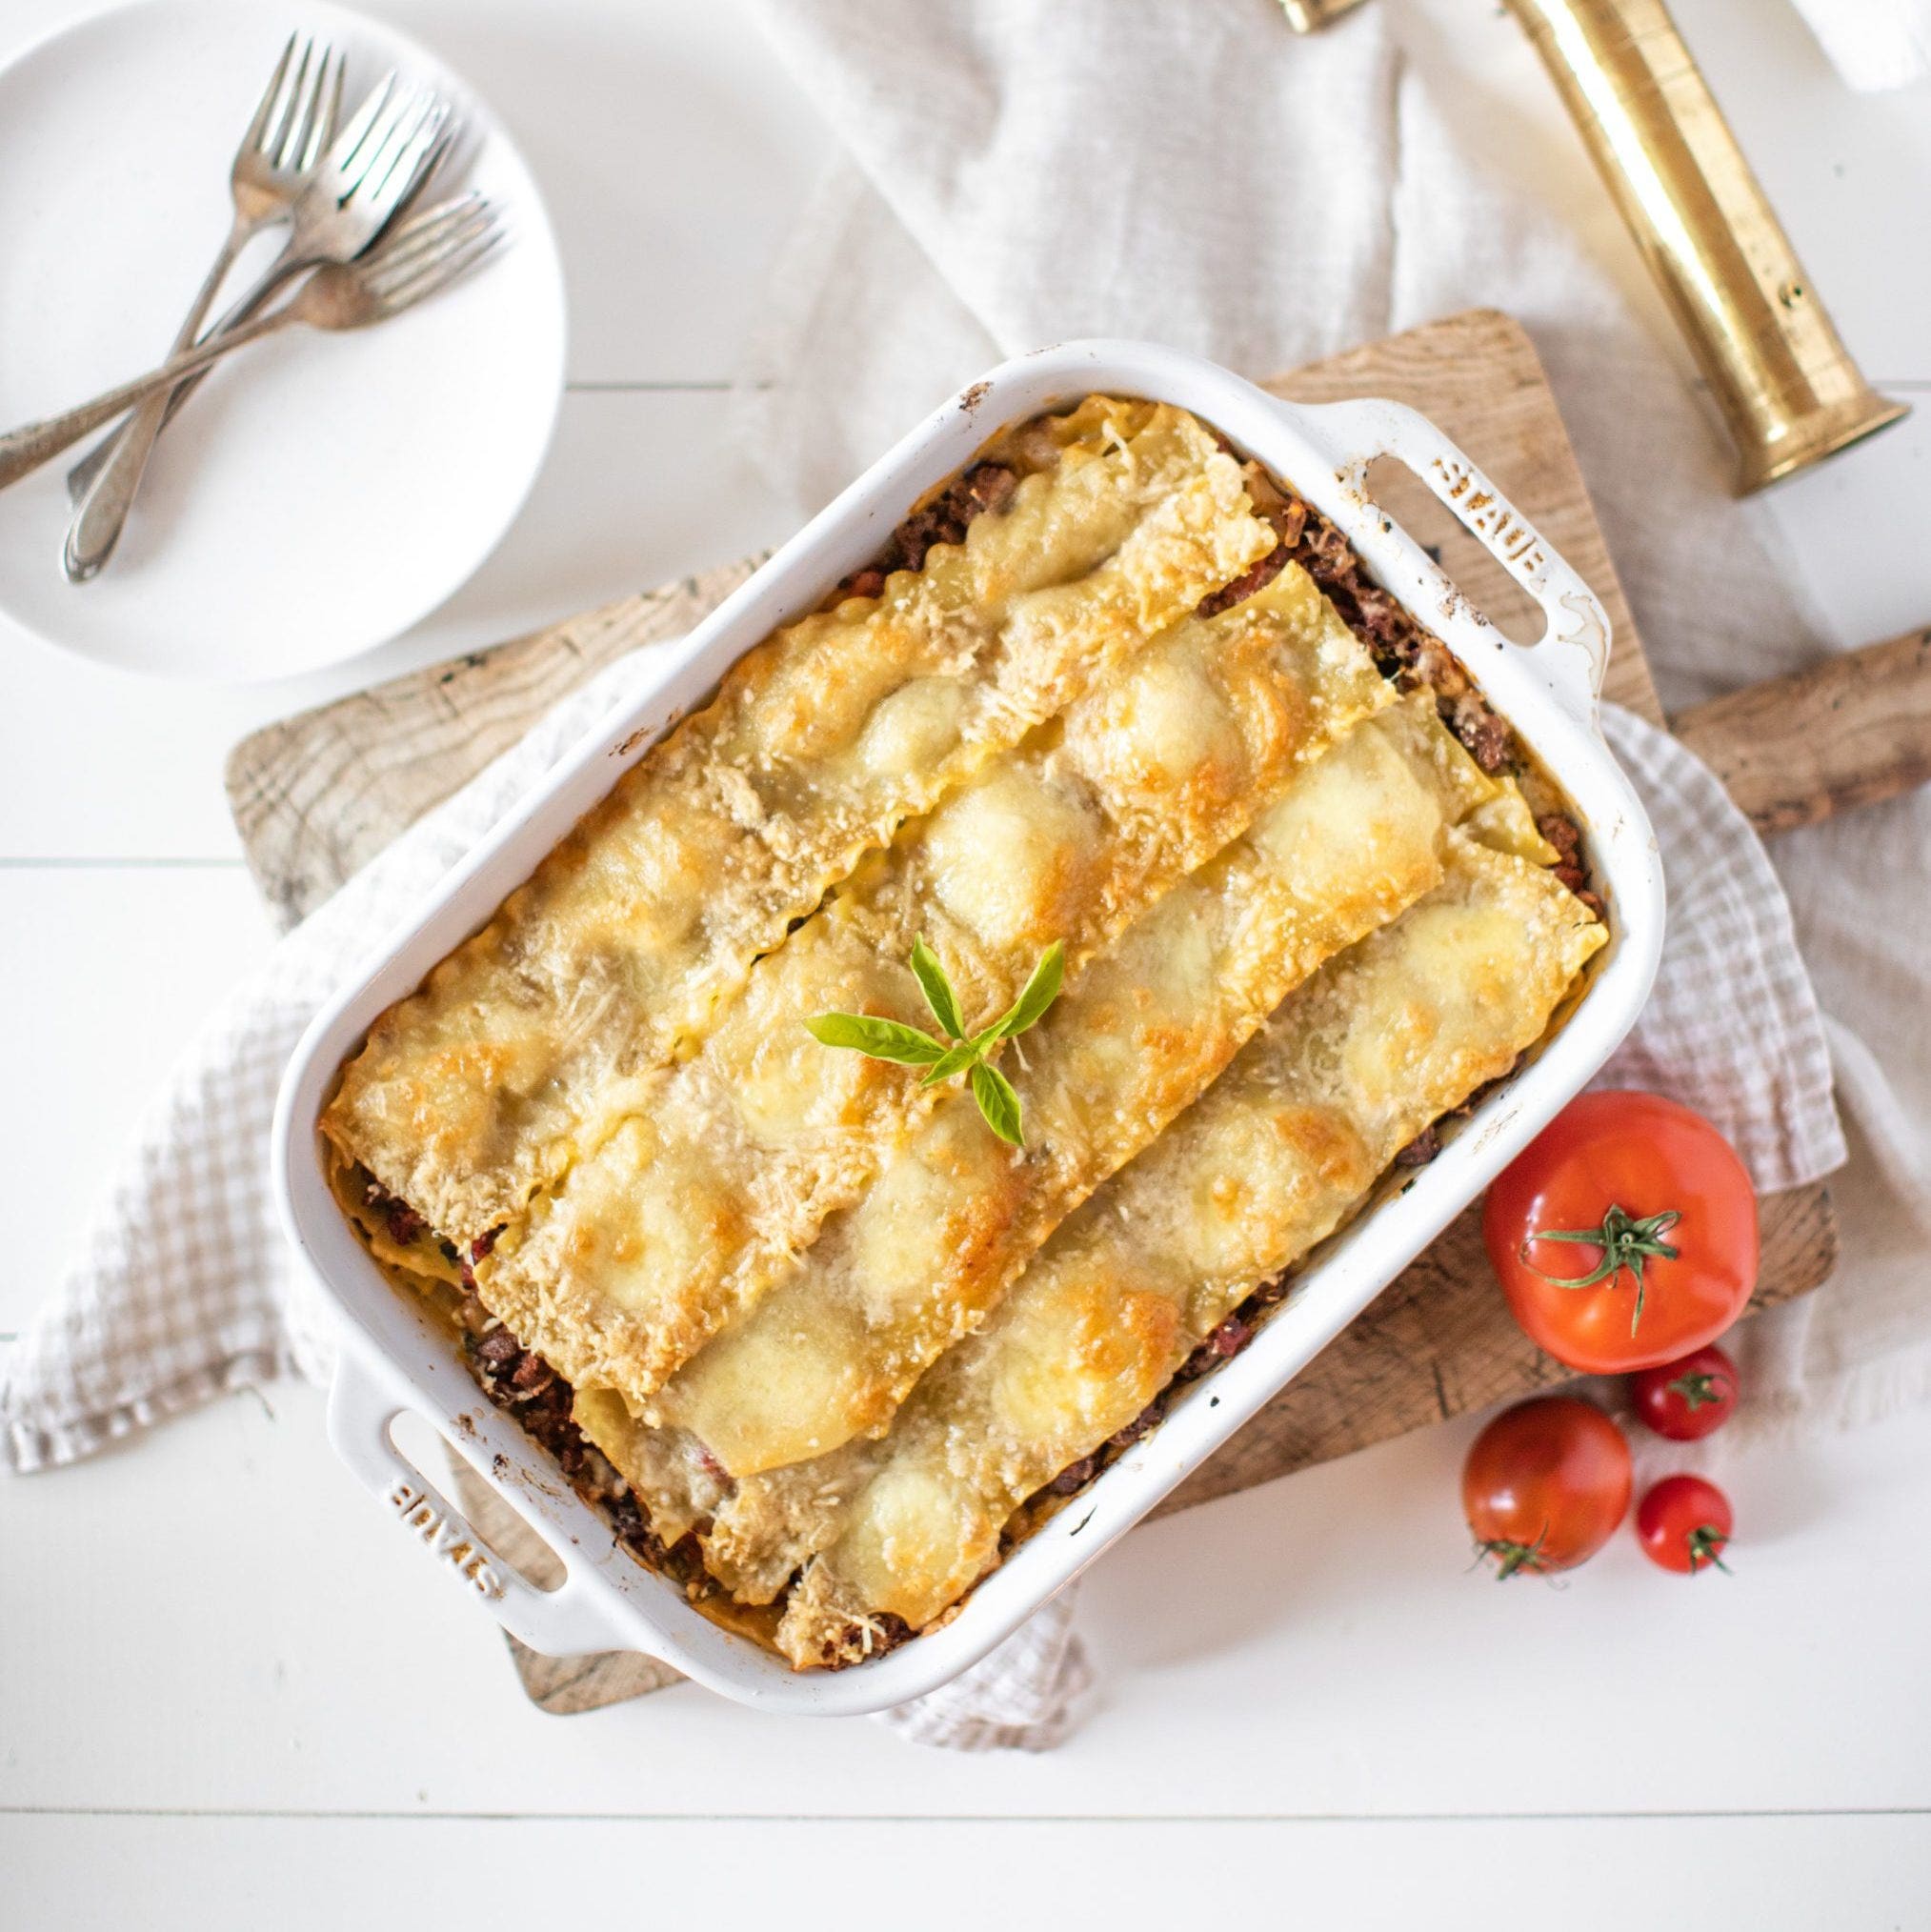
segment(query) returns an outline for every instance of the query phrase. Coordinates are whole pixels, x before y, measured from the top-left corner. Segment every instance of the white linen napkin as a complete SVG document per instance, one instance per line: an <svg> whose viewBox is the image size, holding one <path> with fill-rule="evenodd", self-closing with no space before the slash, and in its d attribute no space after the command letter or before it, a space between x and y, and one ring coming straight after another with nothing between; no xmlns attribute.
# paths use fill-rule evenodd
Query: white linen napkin
<svg viewBox="0 0 1931 1932"><path fill-rule="evenodd" d="M1863 91L1898 89L1931 73L1931 0L1796 0L1796 4L1847 85Z"/></svg>

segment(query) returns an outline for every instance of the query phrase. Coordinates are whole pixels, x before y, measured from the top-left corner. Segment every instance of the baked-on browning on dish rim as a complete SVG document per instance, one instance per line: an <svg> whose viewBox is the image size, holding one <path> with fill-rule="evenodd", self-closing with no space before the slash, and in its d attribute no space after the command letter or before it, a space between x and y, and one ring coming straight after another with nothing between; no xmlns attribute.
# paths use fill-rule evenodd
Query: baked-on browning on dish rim
<svg viewBox="0 0 1931 1932"><path fill-rule="evenodd" d="M546 1322L539 1286L536 1301L501 1291L502 1272L515 1279L515 1259L526 1246L520 1213L501 1193L487 1213L503 1218L468 1239L434 1225L417 1205L388 1190L368 1164L356 1159L355 1119L339 1098L328 1129L339 1197L376 1259L402 1284L431 1296L466 1336L466 1354L484 1390L552 1454L588 1499L596 1500L632 1554L678 1583L711 1615L753 1638L780 1646L797 1668L862 1660L914 1635L914 1623L892 1607L870 1608L836 1575L837 1558L879 1507L880 1482L895 1478L894 1456L904 1404L913 1402L910 1427L934 1426L935 1389L962 1378L955 1371L957 1352L984 1356L990 1344L964 1338L988 1322L987 1336L1013 1330L1023 1310L1040 1298L1032 1285L1026 1258L1073 1213L1075 1229L1106 1213L1116 1189L1105 1179L1116 1168L1127 1193L1159 1163L1163 1131L1169 1119L1184 1134L1197 1112L1205 1115L1222 1093L1216 1078L1253 1027L1262 1024L1284 996L1293 1009L1295 983L1335 952L1335 942L1343 952L1311 990L1361 977L1353 955L1392 916L1384 945L1400 945L1421 912L1407 913L1418 897L1426 905L1447 891L1450 875L1432 860L1433 871L1364 924L1343 931L1297 972L1270 972L1232 1034L1212 1030L1217 1042L1198 1078L1172 1095L1147 1129L1121 1138L1116 1131L1087 1179L1061 1180L1056 1188L1036 1177L1021 1185L1019 1210L1013 1210L1010 1184L992 1174L956 1180L957 1155L944 1177L963 1204L999 1202L1002 1225L990 1236L1013 1253L1001 1272L968 1269L969 1294L934 1328L922 1319L930 1338L883 1391L879 1402L854 1410L854 1420L825 1439L824 1434L780 1434L778 1450L718 1458L712 1444L758 1439L731 1428L734 1408L759 1401L759 1392L779 1386L772 1382L786 1355L797 1355L824 1293L790 1259L803 1239L803 1264L808 1269L819 1253L845 1254L844 1221L857 1214L854 1240L864 1240L865 1183L875 1162L817 1208L815 1219L791 1229L775 1243L791 1270L790 1287L777 1291L766 1311L739 1301L717 1314L725 1332L711 1340L716 1329L705 1326L647 1380L596 1388L593 1383L577 1395L558 1371L558 1355L580 1375L595 1357L573 1356L569 1328ZM1463 791L1440 835L1451 845L1443 849L1461 875L1477 862L1469 856L1473 849L1524 875L1546 869L1559 897L1574 908L1571 923L1578 951L1534 1022L1508 1036L1508 1046L1496 1064L1478 1064L1464 1089L1444 1094L1444 1103L1428 1109L1374 1165L1356 1176L1345 1205L1314 1223L1293 1257L1355 1213L1393 1158L1415 1166L1434 1157L1441 1134L1436 1117L1466 1110L1477 1090L1510 1072L1510 1066L1544 1031L1555 1009L1569 996L1576 971L1602 942L1600 901L1587 884L1578 826L1562 811L1559 792L1519 751L1505 722L1485 702L1478 685L1444 645L1364 573L1340 531L1258 464L1240 461L1226 442L1206 461L1220 464L1220 477L1236 469L1246 496L1233 522L1248 528L1265 528L1265 540L1241 534L1210 546L1207 567L1218 570L1218 581L1191 587L1192 617L1172 615L1172 598L1160 610L1139 644L1108 653L1108 664L1074 691L1067 714L1105 710L1115 683L1161 667L1163 644L1192 624L1223 654L1248 613L1279 608L1282 597L1316 614L1315 636L1322 625L1334 626L1327 658L1344 662L1351 650L1379 677L1368 679L1383 694L1354 699L1355 720L1394 700L1398 689L1412 694L1402 716L1424 716L1445 744L1458 744L1473 787ZM984 533L1011 513L1022 488L1042 495L1041 482L1076 440L1073 426L1095 423L1117 449L1129 446L1128 425L1165 425L1142 407L1090 395L1077 410L1023 424L996 439L982 458L919 506L890 539L878 561L853 574L829 599L827 614L848 622L857 607L876 606L894 584L920 577L934 559L958 557L969 546L975 527ZM1023 1494L1006 1494L1012 1480L1010 1465L994 1484L989 1503L997 1518L976 1533L981 1542L991 1534L983 1556L953 1576L939 1601L924 1601L917 1613L917 1628L951 1611L985 1569L1094 1478L1103 1464L1153 1429L1174 1392L1244 1346L1287 1291L1283 1267L1265 1268L1257 1279L1241 1284L1205 1330L1184 1347L1186 1322L1163 1343L1171 1359L1157 1383L1091 1441L1075 1441L1063 1465L1046 1468ZM872 903L897 908L914 899L914 910L899 918L926 924L943 909L917 910L931 893L931 880L924 894L894 877L919 849L919 837L934 810L900 804L896 833L887 833L875 857L853 865L863 883L856 893L834 880L827 899L805 913L793 900L786 923L808 939L852 927L850 908ZM1248 904L1268 871L1250 877L1237 873L1237 887L1219 887L1213 867L1181 883L1220 844L1250 850L1242 827L1258 812L1269 822L1269 785L1247 805L1208 815L1200 830L1208 835L1176 847L1178 874L1137 875L1153 896L1140 896L1139 912L1151 929L1158 927L1158 914L1190 921L1198 915L1181 909L1189 887L1197 893L1197 905ZM717 1039L731 1039L732 1001L799 954L796 941L780 937L763 956L751 955L732 987L712 995L700 1017L687 1006L685 1062L677 1062L673 1048L654 1085L629 1072L624 1078L633 1083L626 1097L636 1116L654 1103L659 1117L702 1076L703 1061ZM561 1172L553 1164L536 1168L553 1177L533 1183L533 1215L568 1193L578 1161L624 1160L623 1172L640 1179L664 1158L673 1139L654 1123L640 1151L623 1143L644 1129L636 1123L609 1132L588 1155L573 1152ZM1029 736L1021 736L1009 750L992 750L977 761L977 769L959 775L951 790L966 806L1009 771L1020 778L1061 758L1066 743L1078 749L1081 732L1040 739L1048 718L1035 718ZM1337 717L1337 729L1316 734L1299 756L1311 760L1311 779L1342 769L1376 742L1357 726ZM690 782L688 764L680 761L680 739L702 731L729 695L694 718L658 747L663 791ZM1099 945L1100 980L1107 966L1106 933L1130 956L1136 901L1101 895L1115 907L1110 920L1080 945ZM749 1369L727 1375L718 1398L714 1365L737 1356L761 1324L774 1328L774 1347L749 1357ZM1119 807L1130 820L1136 807L1188 804L1190 800L1161 800L1145 790L1145 772L1129 773ZM752 1188L773 1157L770 1142L745 1142L739 1135L742 1188ZM927 1252L907 1221L883 1224L939 1272L946 1262L946 1241ZM1277 963L1290 929L1261 928L1251 941L1261 959ZM887 1181L907 1169L892 1165L892 1148L906 1147L906 1137L937 1102L926 1101L910 1125L880 1146ZM658 1191L658 1215L689 1214L690 1186ZM841 1163L850 1171L850 1121L855 1110L849 1098L833 1136ZM543 1265L520 1269L542 1284L573 1248L553 1243ZM1037 1230L1017 1249L1007 1232L1015 1211ZM757 653L735 674L737 690L757 690ZM949 1222L945 1239L975 1252L970 1221L954 1230ZM976 937L971 924L952 923L952 937L971 954ZM1168 933L1144 947L1149 963L1175 948ZM804 1594L785 1614L781 1596L795 1574ZM1087 791L1107 786L1104 760L1081 780ZM843 1304L823 1304L827 1317L866 1298L861 1280ZM687 1133L700 1156L719 1145L701 1130ZM757 735L757 707L746 704L742 736ZM574 841L594 865L596 828ZM816 1511L818 1523L799 1521L799 1498L815 1498L804 1516ZM1041 1258L1044 1280L1053 1275L1053 1254L1059 1251L1057 1239ZM1011 1320L999 1308L1004 1291L1018 1284L1009 1306L1017 1313ZM716 1094L732 1094L732 1081L711 1083L711 1107L716 1109ZM1089 1053L1104 1042L1104 1019L1086 1033L1094 1038ZM950 796L935 803L938 819L958 809ZM627 794L634 799L649 781L626 777ZM1157 963L1128 973L1130 981L1157 973ZM875 1117L880 1099L875 1091L862 1096ZM696 1387L700 1399L680 1400L680 1387ZM380 1152L392 1152L392 1135L375 1137ZM604 835L611 833L614 811L602 812ZM1079 1213L1079 1201L1098 1188L1090 1209ZM1224 484L1216 492L1223 514L1228 507ZM1237 1170L1220 1176L1220 1185L1237 1183ZM1124 741L1137 755L1146 747L1131 735ZM873 1596L887 1600L891 1588L875 1584ZM1077 1011L1077 1000L1060 1016L1063 1025ZM979 545L981 554L996 548L996 537ZM1287 783L1292 760L1272 789ZM832 1231L822 1244L814 1244L820 1228ZM417 995L412 1006L420 1012L429 995ZM1128 1319L1127 1305L1113 1310L1115 1318ZM1450 830L1458 818L1469 821L1461 833ZM813 637L813 648L825 650L825 636ZM1316 842L1329 847L1334 833L1326 833ZM686 1112L686 1120L703 1120L705 1114ZM739 1064L736 1078L746 1078L749 1067ZM955 1116L940 1111L936 1127ZM876 1002L876 982L864 990ZM504 923L502 915L479 940ZM476 940L466 949L473 956L480 950ZM809 1142L805 1128L796 1128L799 1140ZM585 1234L571 1238L580 1251ZM525 1348L533 1337L552 1338ZM1182 689L1182 701L1200 694ZM778 1015L766 1016L763 1024L775 1024ZM690 1044L690 1029L704 1035ZM1292 813L1292 791L1282 809ZM1224 963L1215 971L1215 982L1224 974ZM933 1389L920 1385L923 1371ZM1082 827L1092 843L1095 829Z"/></svg>

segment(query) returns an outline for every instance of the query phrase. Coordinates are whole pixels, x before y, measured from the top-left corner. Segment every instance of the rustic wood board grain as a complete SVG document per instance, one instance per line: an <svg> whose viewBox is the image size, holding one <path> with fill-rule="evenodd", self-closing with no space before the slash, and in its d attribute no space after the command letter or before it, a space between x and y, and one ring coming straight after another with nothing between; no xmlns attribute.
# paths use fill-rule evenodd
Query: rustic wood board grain
<svg viewBox="0 0 1931 1932"><path fill-rule="evenodd" d="M1836 813L1881 801L1931 781L1931 625L1712 699L1671 720L1673 731L1713 768L1739 807L1767 835L1815 823Z"/></svg>
<svg viewBox="0 0 1931 1932"><path fill-rule="evenodd" d="M234 749L228 765L228 792L251 869L279 919L301 918L400 832L513 741L549 706L625 651L679 635L746 577L754 564L739 561L624 600L520 639L406 676L258 732ZM1483 1258L1477 1212L1463 1216L1288 1389L1167 1501L1168 1512L1228 1494L1456 1415L1565 1379L1568 1372L1531 1345L1508 1315ZM1634 625L1538 357L1520 327L1497 312L1475 311L1314 365L1266 386L1306 402L1378 393L1414 404L1461 444L1599 594L1617 637L1606 690L1615 700L1661 723L1661 714ZM1835 1228L1825 1189L1809 1186L1762 1201L1762 1271L1753 1308L1790 1299L1823 1281L1836 1259ZM1503 571L1412 477L1376 475L1377 494L1419 540L1438 547L1449 574L1507 630L1524 606ZM678 1674L655 1660L618 1652L556 1660L511 1645L532 1700L557 1714L586 1710L661 1688ZM488 1485L459 1464L457 1486L478 1530L539 1581L560 1580L551 1554ZM1700 744L1708 756L1726 748L1720 728Z"/></svg>

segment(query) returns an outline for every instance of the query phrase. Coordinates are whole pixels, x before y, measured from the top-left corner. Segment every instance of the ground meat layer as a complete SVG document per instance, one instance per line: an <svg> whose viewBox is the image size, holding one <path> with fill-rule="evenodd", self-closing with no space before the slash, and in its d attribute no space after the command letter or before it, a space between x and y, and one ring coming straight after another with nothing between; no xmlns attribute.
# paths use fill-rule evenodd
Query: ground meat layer
<svg viewBox="0 0 1931 1932"><path fill-rule="evenodd" d="M1447 646L1365 574L1361 562L1338 529L1313 507L1251 462L1245 469L1251 497L1281 538L1277 549L1201 606L1203 614L1229 607L1271 580L1291 559L1303 567L1352 630L1370 647L1381 671L1405 691L1425 687L1434 691L1442 719L1485 772L1498 774L1511 763L1515 748L1510 728L1487 705L1465 670Z"/></svg>
<svg viewBox="0 0 1931 1932"><path fill-rule="evenodd" d="M479 1387L493 1404L513 1417L538 1446L551 1455L583 1498L604 1513L617 1540L647 1565L677 1581L694 1598L713 1594L717 1587L705 1570L694 1535L668 1547L658 1539L630 1486L580 1432L573 1418L573 1389L542 1357L528 1349L485 1308L473 1291L465 1295L460 1312L467 1363Z"/></svg>
<svg viewBox="0 0 1931 1932"><path fill-rule="evenodd" d="M882 594L888 575L898 570L915 572L922 568L929 551L937 544L961 544L971 522L984 512L1001 513L1011 501L1019 480L1011 469L996 463L982 463L966 472L900 524L875 564L849 576L838 588L843 595L876 596Z"/></svg>

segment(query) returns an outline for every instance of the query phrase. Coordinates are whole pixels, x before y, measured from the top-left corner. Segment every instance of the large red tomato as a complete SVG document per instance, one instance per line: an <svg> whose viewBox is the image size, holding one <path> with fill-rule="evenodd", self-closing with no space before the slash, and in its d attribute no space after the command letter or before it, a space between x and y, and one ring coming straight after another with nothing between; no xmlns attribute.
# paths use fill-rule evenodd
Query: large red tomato
<svg viewBox="0 0 1931 1932"><path fill-rule="evenodd" d="M1566 1570L1585 1561L1612 1536L1627 1510L1633 1480L1631 1454L1620 1430L1602 1411L1578 1397L1551 1396L1520 1403L1492 1419L1471 1446L1462 1474L1463 1509L1479 1553L1496 1560L1499 1577Z"/></svg>
<svg viewBox="0 0 1931 1932"><path fill-rule="evenodd" d="M1740 1315L1758 1278L1759 1240L1754 1190L1739 1157L1716 1129L1694 1111L1660 1097L1634 1091L1585 1094L1570 1104L1490 1188L1483 1216L1487 1251L1517 1318L1531 1338L1557 1359L1582 1372L1615 1374L1658 1366L1714 1341Z"/></svg>

